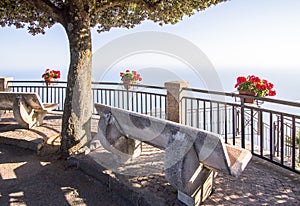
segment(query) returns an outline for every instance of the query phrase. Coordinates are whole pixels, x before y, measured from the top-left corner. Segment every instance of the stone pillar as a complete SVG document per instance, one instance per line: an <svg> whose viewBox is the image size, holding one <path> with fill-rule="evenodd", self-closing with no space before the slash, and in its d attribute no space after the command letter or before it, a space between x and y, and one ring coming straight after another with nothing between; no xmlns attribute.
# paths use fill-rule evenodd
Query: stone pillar
<svg viewBox="0 0 300 206"><path fill-rule="evenodd" d="M184 108L184 102L181 102L181 99L184 94L184 91L181 90L189 86L189 82L181 81L182 80L177 80L175 81L167 82L166 81L165 86L167 90L167 98L166 103L167 105L166 110L167 120L173 121L179 123L180 123L184 122L184 116L182 116L182 108Z"/></svg>
<svg viewBox="0 0 300 206"><path fill-rule="evenodd" d="M8 81L12 81L14 79L11 77L0 77L0 91L9 91L8 85L9 87L9 85Z"/></svg>

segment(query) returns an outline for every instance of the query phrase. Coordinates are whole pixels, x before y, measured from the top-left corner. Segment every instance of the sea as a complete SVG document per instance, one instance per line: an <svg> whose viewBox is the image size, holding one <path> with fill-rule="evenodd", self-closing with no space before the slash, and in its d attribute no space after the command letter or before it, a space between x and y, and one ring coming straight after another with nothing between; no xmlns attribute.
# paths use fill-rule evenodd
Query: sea
<svg viewBox="0 0 300 206"><path fill-rule="evenodd" d="M223 92L236 92L234 86L236 82L236 78L239 76L256 75L268 80L274 84L277 94L274 98L294 102L300 102L300 69L289 70L279 69L260 71L252 71L243 70L239 71L225 68L221 69L216 69L215 75L208 80L203 76L190 72L191 74L187 71L178 69L174 71L170 72L170 69L154 68L148 68L146 69L137 70L143 78L142 84L150 85L163 86L165 82L176 80L183 80L189 82L191 88L215 90L214 84L218 85L217 89ZM38 81L43 80L41 76L45 69L16 69L4 70L0 69L0 77L13 77L13 80L26 81ZM112 72L106 72L105 75L93 77L93 81L116 82L120 82L119 71ZM61 81L66 81L67 77L67 69L61 69Z"/></svg>

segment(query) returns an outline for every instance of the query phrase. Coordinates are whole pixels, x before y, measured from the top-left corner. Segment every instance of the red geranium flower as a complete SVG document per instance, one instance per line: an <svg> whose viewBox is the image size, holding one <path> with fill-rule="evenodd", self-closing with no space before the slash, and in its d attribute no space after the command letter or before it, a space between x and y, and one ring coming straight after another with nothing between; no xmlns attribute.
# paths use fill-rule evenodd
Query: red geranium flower
<svg viewBox="0 0 300 206"><path fill-rule="evenodd" d="M248 75L247 78L243 76L239 76L237 79L237 83L235 84L235 88L242 91L248 91L253 92L257 95L256 96L262 97L267 96L274 96L276 95L276 91L272 88L274 87L273 83L269 82L266 80L260 80L262 79L254 75Z"/></svg>
<svg viewBox="0 0 300 206"><path fill-rule="evenodd" d="M50 70L48 67L42 75L42 78L44 78L44 80L57 79L58 79L62 76L61 75L59 70Z"/></svg>
<svg viewBox="0 0 300 206"><path fill-rule="evenodd" d="M122 81L132 81L133 84L134 82L134 85L137 81L141 81L143 79L139 76L142 76L139 74L134 70L130 71L128 68L125 72L126 73L120 72L120 76Z"/></svg>

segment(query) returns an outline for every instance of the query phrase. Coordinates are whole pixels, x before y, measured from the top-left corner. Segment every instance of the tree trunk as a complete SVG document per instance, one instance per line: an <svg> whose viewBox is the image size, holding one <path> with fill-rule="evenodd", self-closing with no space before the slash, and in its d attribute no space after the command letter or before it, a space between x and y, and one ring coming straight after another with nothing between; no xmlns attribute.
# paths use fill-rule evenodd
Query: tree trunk
<svg viewBox="0 0 300 206"><path fill-rule="evenodd" d="M92 60L91 36L89 19L87 13L77 13L75 14L70 13L66 18L64 27L65 27L69 41L70 53L70 63L68 75L68 81L67 85L62 124L62 140L61 149L64 155L68 155L76 153L87 141L91 140L91 119L93 106L91 84Z"/></svg>

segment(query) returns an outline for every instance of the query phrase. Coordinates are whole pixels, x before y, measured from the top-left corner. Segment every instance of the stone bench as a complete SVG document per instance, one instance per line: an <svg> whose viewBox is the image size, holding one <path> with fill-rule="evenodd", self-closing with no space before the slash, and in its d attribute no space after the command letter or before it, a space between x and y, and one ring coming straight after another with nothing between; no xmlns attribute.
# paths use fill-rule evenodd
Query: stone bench
<svg viewBox="0 0 300 206"><path fill-rule="evenodd" d="M140 151L139 142L144 142L161 149L165 150L164 170L167 181L178 190L178 199L188 205L198 205L206 199L211 194L214 178L218 171L230 175L239 176L245 168L252 156L248 150L225 144L220 135L199 129L183 125L177 123L148 116L125 110L99 104L95 104L95 108L100 115L100 119L98 125L98 133L92 140L89 146L89 150L95 150L100 144L107 150L119 155L126 154L131 155L136 154L136 150Z"/></svg>
<svg viewBox="0 0 300 206"><path fill-rule="evenodd" d="M43 120L47 113L57 108L60 104L48 103L42 103L40 98L38 94L36 93L14 92L0 92L0 110L12 110L15 118L18 123L23 127L29 129L27 128L32 128L36 126L40 126L43 122Z"/></svg>

